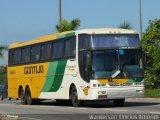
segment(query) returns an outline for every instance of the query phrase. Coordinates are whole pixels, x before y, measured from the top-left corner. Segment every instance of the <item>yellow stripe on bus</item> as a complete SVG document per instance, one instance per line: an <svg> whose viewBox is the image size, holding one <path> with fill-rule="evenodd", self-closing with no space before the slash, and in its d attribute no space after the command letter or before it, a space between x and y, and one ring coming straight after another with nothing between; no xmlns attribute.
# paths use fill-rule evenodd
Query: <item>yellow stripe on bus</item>
<svg viewBox="0 0 160 120"><path fill-rule="evenodd" d="M127 79L99 79L97 80L99 84L105 84L114 83L123 84L127 82L129 80Z"/></svg>

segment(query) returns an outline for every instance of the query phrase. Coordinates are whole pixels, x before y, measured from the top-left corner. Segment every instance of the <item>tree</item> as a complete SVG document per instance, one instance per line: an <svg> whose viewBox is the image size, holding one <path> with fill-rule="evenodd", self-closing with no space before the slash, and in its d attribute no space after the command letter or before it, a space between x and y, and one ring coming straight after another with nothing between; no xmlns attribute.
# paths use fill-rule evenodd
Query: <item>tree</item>
<svg viewBox="0 0 160 120"><path fill-rule="evenodd" d="M62 20L60 25L56 25L56 30L59 32L70 31L75 30L79 27L81 22L80 21L79 19L74 19L70 22L69 22L66 20Z"/></svg>
<svg viewBox="0 0 160 120"><path fill-rule="evenodd" d="M154 19L156 20L151 20L149 21L149 25L143 34L142 42L142 46L145 51L146 51L147 57L147 64L145 72L145 76L146 86L149 87L157 88L160 87L160 19Z"/></svg>
<svg viewBox="0 0 160 120"><path fill-rule="evenodd" d="M127 29L132 29L132 26L130 22L126 21L125 21L119 25L118 28Z"/></svg>
<svg viewBox="0 0 160 120"><path fill-rule="evenodd" d="M6 46L0 46L0 58L3 58L3 51L8 49L7 48Z"/></svg>

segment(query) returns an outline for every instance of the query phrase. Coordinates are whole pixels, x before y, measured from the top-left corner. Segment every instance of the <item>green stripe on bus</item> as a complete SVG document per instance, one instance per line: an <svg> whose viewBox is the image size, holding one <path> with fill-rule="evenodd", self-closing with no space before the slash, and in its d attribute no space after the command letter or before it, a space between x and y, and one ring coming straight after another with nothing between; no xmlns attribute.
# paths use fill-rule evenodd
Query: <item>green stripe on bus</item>
<svg viewBox="0 0 160 120"><path fill-rule="evenodd" d="M132 78L128 79L128 82L127 83L140 82L144 81L143 80L143 78Z"/></svg>
<svg viewBox="0 0 160 120"><path fill-rule="evenodd" d="M61 39L62 38L74 36L75 34L76 33L72 32L67 34L57 36L57 39Z"/></svg>
<svg viewBox="0 0 160 120"><path fill-rule="evenodd" d="M67 61L65 60L63 61L59 61L51 62L49 65L49 67L46 79L45 84L42 90L42 92L55 92L60 88L63 78L66 65Z"/></svg>

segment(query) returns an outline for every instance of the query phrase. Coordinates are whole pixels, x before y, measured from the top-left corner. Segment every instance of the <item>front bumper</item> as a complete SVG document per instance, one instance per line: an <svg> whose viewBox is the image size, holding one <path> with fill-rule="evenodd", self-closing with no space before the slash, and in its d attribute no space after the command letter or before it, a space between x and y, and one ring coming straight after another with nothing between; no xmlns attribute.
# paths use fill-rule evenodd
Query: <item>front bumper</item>
<svg viewBox="0 0 160 120"><path fill-rule="evenodd" d="M85 99L90 100L98 100L113 99L129 98L143 98L144 96L144 87L111 87L107 88L90 88L88 96L85 97Z"/></svg>

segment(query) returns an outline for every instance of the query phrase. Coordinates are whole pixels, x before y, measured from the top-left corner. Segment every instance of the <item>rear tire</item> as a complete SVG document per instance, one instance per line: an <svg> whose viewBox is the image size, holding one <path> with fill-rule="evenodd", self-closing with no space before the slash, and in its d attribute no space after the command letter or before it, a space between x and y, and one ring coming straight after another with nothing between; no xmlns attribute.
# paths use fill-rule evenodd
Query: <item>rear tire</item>
<svg viewBox="0 0 160 120"><path fill-rule="evenodd" d="M125 101L125 99L114 99L113 102L115 106L123 106Z"/></svg>
<svg viewBox="0 0 160 120"><path fill-rule="evenodd" d="M84 101L78 100L78 95L77 90L75 86L73 86L71 90L71 95L70 96L71 102L73 107L79 107L84 103L82 102Z"/></svg>
<svg viewBox="0 0 160 120"><path fill-rule="evenodd" d="M25 96L26 98L25 97L27 105L33 105L34 104L34 100L32 98L31 93L29 88L27 88Z"/></svg>
<svg viewBox="0 0 160 120"><path fill-rule="evenodd" d="M26 104L25 96L23 88L21 88L20 91L19 96L21 101L21 105L22 103L23 105Z"/></svg>

